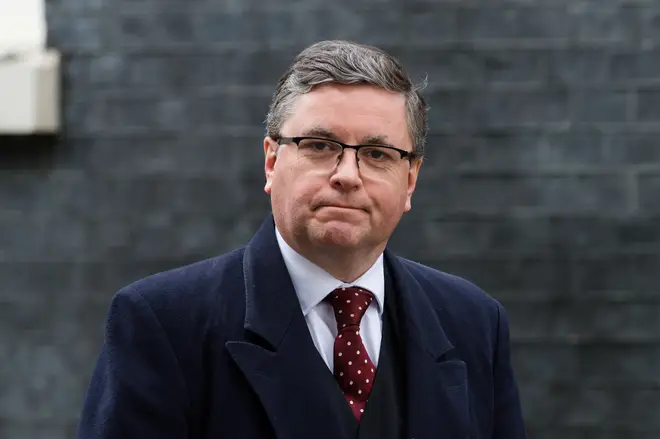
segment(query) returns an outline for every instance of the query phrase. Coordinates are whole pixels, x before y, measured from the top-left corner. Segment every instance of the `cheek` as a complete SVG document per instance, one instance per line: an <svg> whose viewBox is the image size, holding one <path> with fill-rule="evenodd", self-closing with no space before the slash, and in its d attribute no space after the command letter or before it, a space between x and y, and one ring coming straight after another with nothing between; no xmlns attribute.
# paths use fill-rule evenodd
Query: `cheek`
<svg viewBox="0 0 660 439"><path fill-rule="evenodd" d="M287 170L287 172L279 173L273 181L272 200L291 214L307 208L313 200L314 195L318 192L320 185L316 179L293 170Z"/></svg>
<svg viewBox="0 0 660 439"><path fill-rule="evenodd" d="M380 185L375 185L372 192L375 196L371 198L376 202L377 208L381 216L381 222L386 223L397 223L404 210L407 199L407 186L391 185L386 185L381 183Z"/></svg>

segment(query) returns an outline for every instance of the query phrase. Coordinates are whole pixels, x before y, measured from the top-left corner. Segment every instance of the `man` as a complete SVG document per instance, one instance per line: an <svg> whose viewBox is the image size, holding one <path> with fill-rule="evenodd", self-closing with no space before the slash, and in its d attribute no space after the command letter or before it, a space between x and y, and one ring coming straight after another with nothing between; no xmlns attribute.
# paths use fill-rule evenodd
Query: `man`
<svg viewBox="0 0 660 439"><path fill-rule="evenodd" d="M388 239L411 202L422 160L427 127L426 103L396 60L377 48L340 41L325 41L304 49L279 81L267 119L267 136L264 140L266 191L271 197L272 213L246 246L227 254L143 279L119 291L113 299L108 316L105 341L84 404L79 432L80 439L157 438L161 439L236 438L320 439L359 438L438 438L523 439L525 435L518 393L510 361L508 323L503 307L468 281L395 256L387 248Z"/></svg>

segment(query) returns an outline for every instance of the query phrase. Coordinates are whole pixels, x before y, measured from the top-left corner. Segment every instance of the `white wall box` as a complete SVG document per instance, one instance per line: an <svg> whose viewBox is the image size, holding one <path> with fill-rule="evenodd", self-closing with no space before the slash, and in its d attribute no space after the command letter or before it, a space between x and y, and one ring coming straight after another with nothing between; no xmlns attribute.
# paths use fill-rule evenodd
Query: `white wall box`
<svg viewBox="0 0 660 439"><path fill-rule="evenodd" d="M44 11L44 0L0 0L0 134L20 135L25 134L53 134L60 130L60 69L61 61L59 53L55 50L46 48L46 25Z"/></svg>

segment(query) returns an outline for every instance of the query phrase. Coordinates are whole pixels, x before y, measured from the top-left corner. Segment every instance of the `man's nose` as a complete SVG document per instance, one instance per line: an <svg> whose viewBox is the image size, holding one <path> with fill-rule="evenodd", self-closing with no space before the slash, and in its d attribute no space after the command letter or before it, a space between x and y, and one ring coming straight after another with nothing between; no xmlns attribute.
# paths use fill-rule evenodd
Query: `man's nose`
<svg viewBox="0 0 660 439"><path fill-rule="evenodd" d="M338 159L337 167L348 165L355 168L357 170L359 167L359 161L356 150L351 148L345 148L342 152Z"/></svg>
<svg viewBox="0 0 660 439"><path fill-rule="evenodd" d="M346 148L339 157L336 169L332 177L333 182L345 185L351 185L349 186L359 185L361 181L359 166L359 161L357 155L357 150Z"/></svg>

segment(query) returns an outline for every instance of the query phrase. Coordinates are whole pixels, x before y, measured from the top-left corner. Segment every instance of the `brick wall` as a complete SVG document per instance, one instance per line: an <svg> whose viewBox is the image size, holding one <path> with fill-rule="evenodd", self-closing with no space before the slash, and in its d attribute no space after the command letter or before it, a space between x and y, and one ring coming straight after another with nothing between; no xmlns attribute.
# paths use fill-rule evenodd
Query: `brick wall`
<svg viewBox="0 0 660 439"><path fill-rule="evenodd" d="M323 38L347 38L380 45L400 57L418 80L428 75L432 133L413 208L393 238L393 246L403 255L474 280L500 299L511 313L515 361L531 437L538 439L648 439L660 436L660 392L656 383L660 356L660 148L656 139L660 132L660 6L652 1L440 1L297 2L244 0L200 1L48 0L49 42L64 53L64 133L58 138L0 138L0 426L2 439L73 438L82 398L100 343L109 298L120 286L151 273L224 252L247 241L269 208L262 190L262 124L275 81L302 46Z"/></svg>

